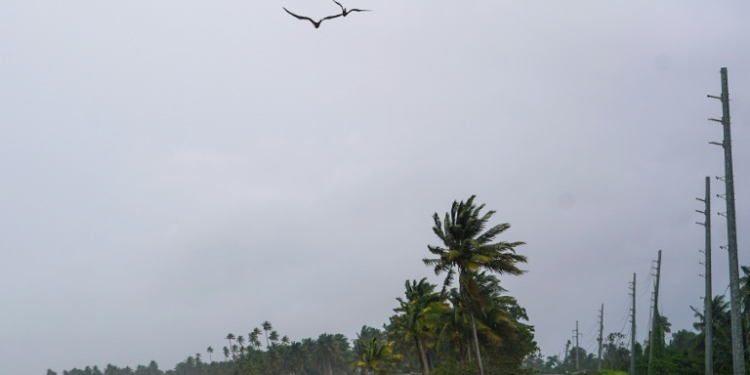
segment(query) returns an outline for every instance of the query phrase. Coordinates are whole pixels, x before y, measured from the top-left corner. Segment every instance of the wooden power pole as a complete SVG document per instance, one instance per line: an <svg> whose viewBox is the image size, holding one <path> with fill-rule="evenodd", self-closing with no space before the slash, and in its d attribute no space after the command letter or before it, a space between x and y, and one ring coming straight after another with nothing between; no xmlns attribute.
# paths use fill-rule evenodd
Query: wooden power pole
<svg viewBox="0 0 750 375"><path fill-rule="evenodd" d="M715 142L710 143L724 147L725 173L724 180L726 187L726 211L724 215L727 219L729 272L731 299L731 329L733 364L734 375L745 375L744 348L742 333L742 326L740 306L741 302L739 287L739 274L736 225L732 155L732 146L730 126L731 120L729 106L729 99L727 70L724 66L721 71L722 92L720 97L709 95L707 97L718 99L722 102L722 119L708 119L721 123L723 127L724 138L721 143Z"/></svg>
<svg viewBox="0 0 750 375"><path fill-rule="evenodd" d="M662 251L659 249L658 254L656 272L656 279L654 293L654 300L652 314L652 326L650 334L649 347L648 375L653 375L652 362L654 356L656 343L662 339L656 337L661 334L657 329L661 322L658 310L658 303L659 289L660 275L661 257Z"/></svg>
<svg viewBox="0 0 750 375"><path fill-rule="evenodd" d="M604 304L602 304L601 307L599 320L600 320L599 334L598 341L598 353L597 370L600 371L602 366L602 357L603 335L603 320Z"/></svg>
<svg viewBox="0 0 750 375"><path fill-rule="evenodd" d="M632 298L631 321L631 338L630 373L632 375L636 375L635 360L636 329L636 273L634 273L633 280L631 287Z"/></svg>
<svg viewBox="0 0 750 375"><path fill-rule="evenodd" d="M704 312L704 328L705 362L705 375L713 375L713 339L712 324L713 320L712 313L713 306L712 287L711 252L711 227L710 204L711 200L710 195L710 177L705 177L705 199L695 198L705 203L704 211L696 210L698 212L704 214L706 220L702 223L698 222L696 223L705 227L705 250L704 248L705 259L703 263L705 267L704 275L705 281Z"/></svg>
<svg viewBox="0 0 750 375"><path fill-rule="evenodd" d="M579 368L579 355L580 351L579 342L579 335L580 335L578 327L578 321L576 321L575 337L576 347L576 369L578 372Z"/></svg>

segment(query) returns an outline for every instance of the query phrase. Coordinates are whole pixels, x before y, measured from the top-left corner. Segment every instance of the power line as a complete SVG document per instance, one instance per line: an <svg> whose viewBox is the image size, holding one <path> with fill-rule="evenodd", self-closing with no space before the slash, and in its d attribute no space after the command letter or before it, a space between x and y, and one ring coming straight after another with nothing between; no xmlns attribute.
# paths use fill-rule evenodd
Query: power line
<svg viewBox="0 0 750 375"><path fill-rule="evenodd" d="M621 320L622 327L619 333L622 334L626 327L628 322L628 319L630 315L630 310L632 306L631 305L630 300L629 302L625 314Z"/></svg>
<svg viewBox="0 0 750 375"><path fill-rule="evenodd" d="M588 331L586 335L591 335L598 327L598 322L594 322L594 323Z"/></svg>

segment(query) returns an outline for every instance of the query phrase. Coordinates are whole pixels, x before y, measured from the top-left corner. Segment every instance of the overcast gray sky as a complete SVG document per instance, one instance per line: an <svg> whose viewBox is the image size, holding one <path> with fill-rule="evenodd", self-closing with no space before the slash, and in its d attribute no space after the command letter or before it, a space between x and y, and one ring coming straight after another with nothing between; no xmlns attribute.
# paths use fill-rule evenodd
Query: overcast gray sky
<svg viewBox="0 0 750 375"><path fill-rule="evenodd" d="M740 264L749 265L750 187L750 5L741 1L497 1L357 0L343 5L375 10L324 22L319 30L287 15L281 7L316 18L336 13L337 5L327 0L241 1L231 0L25 1L0 0L0 335L0 374L29 375L92 365L136 366L154 359L165 369L211 345L219 351L227 333L246 334L266 320L294 341L328 332L354 336L362 325L380 326L388 320L407 279L443 280L421 263L434 243L431 215L472 194L497 212L493 222L512 224L501 240L528 242L517 250L529 258L526 276L502 278L504 286L526 307L544 355L561 354L578 320L584 349L593 351L598 308L605 303L605 333L623 331L628 307L628 282L638 273L639 340L647 336L651 262L663 248L661 304L674 329L692 328L692 306L701 306L703 233L696 198L704 195L704 176L723 175L722 150L707 143L722 140L721 127L705 119L722 116L720 103L705 96L720 93L720 67L728 67L732 105ZM714 292L723 293L727 285L726 232L723 218L714 215ZM713 178L712 190L720 194L724 188ZM713 211L724 211L724 201L716 201Z"/></svg>

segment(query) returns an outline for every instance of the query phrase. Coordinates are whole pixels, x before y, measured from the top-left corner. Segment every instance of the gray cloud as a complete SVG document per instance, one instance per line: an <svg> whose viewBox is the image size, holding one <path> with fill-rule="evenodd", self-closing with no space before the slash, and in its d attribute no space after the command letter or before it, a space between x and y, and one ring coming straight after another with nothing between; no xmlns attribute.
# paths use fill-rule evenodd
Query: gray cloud
<svg viewBox="0 0 750 375"><path fill-rule="evenodd" d="M265 320L295 340L333 331L352 336L363 325L385 324L406 279L443 280L421 263L434 239L430 216L473 194L512 226L503 239L528 242L518 250L529 256L528 274L502 281L527 309L544 354L558 354L578 319L588 344L600 304L605 303L605 332L620 331L627 308L627 282L638 272L639 339L647 334L649 269L658 249L663 249L662 309L676 329L690 328L703 290L700 265L703 238L697 213L705 175L723 175L721 150L706 143L721 138L720 128L704 119L720 116L720 105L704 96L719 93L719 67L729 67L741 262L748 265L745 223L748 149L748 54L742 48L749 36L747 4L676 1L627 3L551 2L498 3L483 1L445 4L417 1L350 4L375 11L325 23L317 30L286 15L280 6L318 16L337 11L334 4L295 1L263 3L220 1L9 3L0 16L0 232L0 295L4 308L0 373L27 374L109 363L134 366L155 359L165 368L210 345L220 347L226 333L245 334ZM727 281L724 222L715 217L715 293L722 293ZM713 191L724 190L714 179Z"/></svg>

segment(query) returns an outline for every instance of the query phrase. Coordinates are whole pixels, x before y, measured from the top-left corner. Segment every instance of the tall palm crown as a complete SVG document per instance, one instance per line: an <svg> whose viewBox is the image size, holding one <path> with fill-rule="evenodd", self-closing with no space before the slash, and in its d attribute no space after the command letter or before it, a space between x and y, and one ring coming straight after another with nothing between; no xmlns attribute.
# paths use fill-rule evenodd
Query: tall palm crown
<svg viewBox="0 0 750 375"><path fill-rule="evenodd" d="M273 343L277 343L275 342L279 341L279 335L277 331L273 330L274 331L271 331L269 335L269 340Z"/></svg>
<svg viewBox="0 0 750 375"><path fill-rule="evenodd" d="M451 211L446 214L443 222L436 212L433 216L434 224L433 231L442 242L444 246L436 246L428 245L429 252L439 257L435 259L422 259L427 266L433 266L436 274L447 272L444 287L451 285L456 274L460 277L475 273L482 269L501 274L521 275L524 271L515 266L519 262L526 263L527 257L516 254L515 247L525 244L524 242L492 242L496 236L510 228L508 223L499 224L485 231L488 221L497 212L492 210L480 217L480 212L485 205L476 206L474 202L475 196L473 195L465 202L454 202Z"/></svg>

